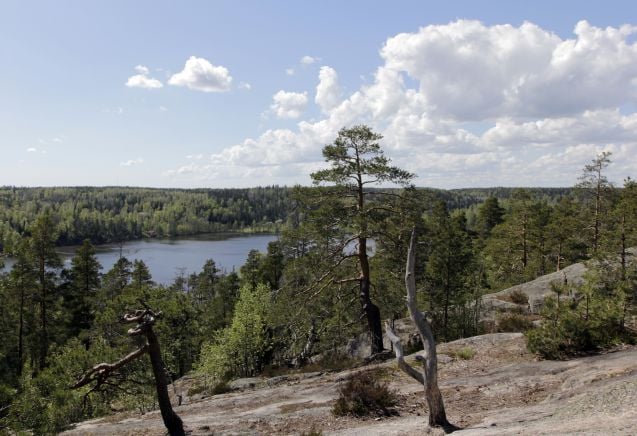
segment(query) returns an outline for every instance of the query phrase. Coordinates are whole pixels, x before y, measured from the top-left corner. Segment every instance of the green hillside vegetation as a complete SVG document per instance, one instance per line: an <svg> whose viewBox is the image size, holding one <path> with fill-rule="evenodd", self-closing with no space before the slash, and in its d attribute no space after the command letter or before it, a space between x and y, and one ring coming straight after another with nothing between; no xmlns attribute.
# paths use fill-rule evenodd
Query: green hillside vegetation
<svg viewBox="0 0 637 436"><path fill-rule="evenodd" d="M50 210L58 227L57 245L80 245L85 238L96 244L132 240L148 237L173 237L206 233L239 231L250 232L277 232L281 230L281 225L291 214L295 206L293 196L294 188L273 186L244 189L166 189L119 187L60 187L42 188L0 187L0 243L6 253L11 253L19 238L27 232L29 225L43 210ZM474 217L478 206L487 198L492 196L504 202L511 196L514 188L491 188L444 190L417 188L432 198L444 200L450 210L467 209L469 216ZM536 198L544 198L551 204L572 193L572 188L529 188L529 192ZM369 192L391 192L396 190L370 187Z"/></svg>
<svg viewBox="0 0 637 436"><path fill-rule="evenodd" d="M31 188L0 187L0 241L5 247L5 251L12 251L18 237L28 232L29 226L41 212L47 210L55 217L57 232L56 245L77 245L87 238L94 244L123 241L149 237L171 237L204 233L231 231L276 232L288 214L291 206L290 189L273 186L244 189L196 189L191 190L112 187L101 188L83 187Z"/></svg>

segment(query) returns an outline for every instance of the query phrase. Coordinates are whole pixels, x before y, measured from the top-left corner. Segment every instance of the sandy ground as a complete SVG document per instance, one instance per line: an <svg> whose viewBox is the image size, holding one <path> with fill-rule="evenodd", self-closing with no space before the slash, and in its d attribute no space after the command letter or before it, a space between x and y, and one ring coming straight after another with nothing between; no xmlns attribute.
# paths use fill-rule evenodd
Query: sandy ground
<svg viewBox="0 0 637 436"><path fill-rule="evenodd" d="M627 348L616 352L566 361L539 361L527 352L522 334L502 333L475 337L440 345L437 350L441 355L439 367L440 383L449 420L463 429L453 434L468 435L525 434L637 434L637 348ZM308 433L312 430L327 435L401 435L442 434L441 429L427 430L427 412L421 386L400 372L393 361L337 373L318 373L248 381L257 386L207 398L186 398L184 404L176 409L191 435L275 435ZM352 372L379 368L386 368L385 377L398 395L397 415L392 417L359 419L333 417L330 411L341 384ZM66 435L164 435L165 431L158 411L142 415L119 415L80 423ZM471 347L476 353L469 361L451 357L461 347Z"/></svg>

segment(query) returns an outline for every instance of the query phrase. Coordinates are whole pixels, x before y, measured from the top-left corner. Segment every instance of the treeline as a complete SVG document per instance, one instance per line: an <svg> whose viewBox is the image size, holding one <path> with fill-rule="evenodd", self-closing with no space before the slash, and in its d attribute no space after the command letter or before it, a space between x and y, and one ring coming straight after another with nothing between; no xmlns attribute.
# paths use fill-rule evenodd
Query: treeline
<svg viewBox="0 0 637 436"><path fill-rule="evenodd" d="M337 140L323 150L330 167L312 174L315 187L288 189L282 196L288 203L280 240L269 244L266 254L252 251L238 274L221 274L211 258L198 273L178 278L169 286L156 286L143 262L121 258L109 272L101 273L91 242L85 241L67 269L62 269L54 249L66 227L53 203L34 213L35 219L24 221L13 246L16 262L8 273L0 275L0 333L4 339L0 344L0 429L30 430L40 435L60 431L71 422L127 408L151 409L155 406L149 364L138 359L101 388L99 396L87 386L75 391L68 389L81 373L98 362L114 360L135 349L117 318L143 302L164 314L155 324L166 364L173 379L195 370L201 375L200 384L192 388L212 394L223 392L229 379L301 367L322 357L324 366L342 363L356 351L369 355L384 347L376 336L382 321L404 317L404 262L411 233L414 228L420 242L416 246L416 281L419 304L431 317L436 339L446 341L481 333L480 296L584 260L606 268L583 288L567 291L579 297L549 305L548 321L531 339L534 349L549 356L561 356L566 344L583 348L616 343L627 331L625 320L635 306L637 273L628 247L637 245L637 184L628 178L622 188L613 187L604 175L611 158L602 153L583 169L579 184L570 190L512 190L467 193L466 205L443 200L434 190L416 189L408 185L413 175L391 165L378 145L380 137L364 125L340 131ZM395 189L369 189L378 180L400 185ZM174 191L185 196L207 196L206 192ZM584 339L574 342L575 333Z"/></svg>
<svg viewBox="0 0 637 436"><path fill-rule="evenodd" d="M293 188L272 186L243 189L165 189L110 187L70 187L34 188L0 187L0 253L11 254L18 241L38 215L45 210L50 210L58 223L58 238L55 245L80 245L85 238L96 244L119 242L147 237L173 237L205 233L234 231L279 232L282 223L290 216L295 204L292 198ZM469 222L474 223L476 207L490 196L506 201L513 194L514 188L481 188L477 189L441 190L421 188L428 195L445 201L450 210L467 209ZM530 188L529 192L535 198L545 199L551 204L570 193L571 188Z"/></svg>
<svg viewBox="0 0 637 436"><path fill-rule="evenodd" d="M107 187L103 188L80 187L39 188L0 187L0 244L6 252L13 252L20 236L25 234L37 216L45 210L49 210L57 223L57 245L76 245L87 239L96 244L129 240L145 237L170 237L202 233L249 230L274 232L287 217L290 206L290 189L274 186L243 189L205 189L191 190Z"/></svg>

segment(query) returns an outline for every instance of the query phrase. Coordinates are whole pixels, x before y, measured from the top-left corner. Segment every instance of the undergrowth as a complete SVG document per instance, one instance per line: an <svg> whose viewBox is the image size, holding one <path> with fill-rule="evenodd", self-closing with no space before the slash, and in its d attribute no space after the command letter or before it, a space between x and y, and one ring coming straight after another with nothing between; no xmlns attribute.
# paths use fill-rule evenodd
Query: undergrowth
<svg viewBox="0 0 637 436"><path fill-rule="evenodd" d="M366 416L388 416L394 413L392 409L397 403L396 395L388 386L386 382L382 381L379 374L375 371L366 371L353 374L339 390L339 397L333 406L332 413L337 416L341 416L350 415L359 417Z"/></svg>

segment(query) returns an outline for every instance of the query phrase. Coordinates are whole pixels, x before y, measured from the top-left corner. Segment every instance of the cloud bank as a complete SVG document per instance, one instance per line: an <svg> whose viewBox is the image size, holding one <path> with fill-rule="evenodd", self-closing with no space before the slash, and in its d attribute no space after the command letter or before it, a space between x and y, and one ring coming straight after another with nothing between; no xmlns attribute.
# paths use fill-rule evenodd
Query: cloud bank
<svg viewBox="0 0 637 436"><path fill-rule="evenodd" d="M373 81L344 96L336 70L328 65L321 68L313 101L323 115L318 119L299 120L294 129L269 129L259 136L228 147L198 165L189 164L166 172L168 176L187 180L223 182L229 186L244 186L273 183L286 184L310 182L308 173L323 166L321 151L324 144L331 142L342 127L365 122L384 135L383 146L396 164L418 175L417 184L447 188L467 186L540 186L573 185L583 165L604 150L613 152L610 177L618 180L637 173L637 114L632 110L637 99L637 45L631 37L637 32L636 26L598 28L585 21L577 23L570 38L563 38L528 21L517 27L508 24L489 26L477 21L459 20L443 25L429 25L411 33L402 33L388 38L379 51L380 63L373 75ZM300 118L309 100L307 94L279 91L273 98L271 109L279 118Z"/></svg>

